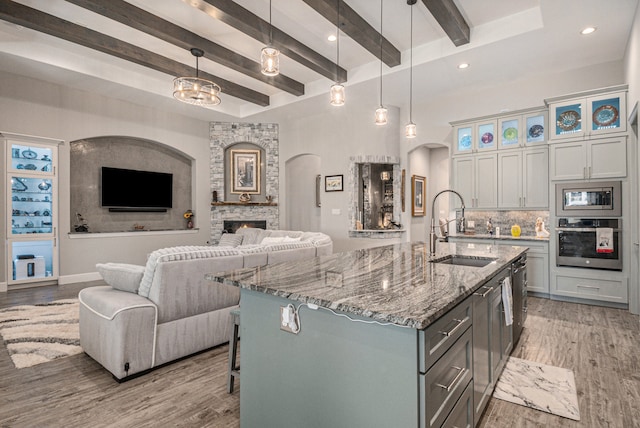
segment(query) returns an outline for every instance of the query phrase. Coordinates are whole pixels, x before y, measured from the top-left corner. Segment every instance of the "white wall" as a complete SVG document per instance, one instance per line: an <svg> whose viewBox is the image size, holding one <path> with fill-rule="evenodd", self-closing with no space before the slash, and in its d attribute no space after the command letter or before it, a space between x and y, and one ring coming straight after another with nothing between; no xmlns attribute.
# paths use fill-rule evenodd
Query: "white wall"
<svg viewBox="0 0 640 428"><path fill-rule="evenodd" d="M209 206L209 123L102 96L0 71L0 112L0 131L61 139L65 141L59 151L59 237L61 282L66 282L74 275L95 272L95 263L107 261L144 264L147 254L151 251L164 246L186 244L204 244L210 237ZM69 141L103 135L124 135L157 141L176 148L194 159L194 193L197 233L155 236L139 235L124 237L70 239L68 235L70 227L69 210ZM6 267L3 261L0 282L6 279ZM6 209L2 198L2 212ZM218 119L230 120L225 116Z"/></svg>

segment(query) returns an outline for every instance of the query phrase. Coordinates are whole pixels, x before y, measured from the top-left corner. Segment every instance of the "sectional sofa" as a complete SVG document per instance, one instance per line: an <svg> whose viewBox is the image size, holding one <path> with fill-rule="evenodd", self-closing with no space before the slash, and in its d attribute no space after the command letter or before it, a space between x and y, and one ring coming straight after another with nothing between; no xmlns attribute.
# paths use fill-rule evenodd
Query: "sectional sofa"
<svg viewBox="0 0 640 428"><path fill-rule="evenodd" d="M185 246L160 249L150 253L145 266L117 263L101 263L96 267L108 285L86 288L79 293L80 309L80 340L83 350L121 381L172 361L218 345L228 341L231 322L230 312L239 305L239 289L205 280L205 274L332 254L331 238L322 233L278 230L241 229L235 234L223 234L218 246Z"/></svg>

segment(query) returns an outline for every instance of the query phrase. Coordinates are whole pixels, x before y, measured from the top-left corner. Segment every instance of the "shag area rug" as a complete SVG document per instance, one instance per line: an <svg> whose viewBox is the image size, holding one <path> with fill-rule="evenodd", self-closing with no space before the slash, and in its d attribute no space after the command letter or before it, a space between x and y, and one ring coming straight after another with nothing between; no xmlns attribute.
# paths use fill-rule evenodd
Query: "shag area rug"
<svg viewBox="0 0 640 428"><path fill-rule="evenodd" d="M574 374L571 370L512 357L510 356L493 393L493 397L538 410L575 420L580 420L580 415Z"/></svg>
<svg viewBox="0 0 640 428"><path fill-rule="evenodd" d="M25 368L82 352L79 337L79 304L77 299L66 299L35 305L14 306L0 310L0 334L16 368Z"/></svg>

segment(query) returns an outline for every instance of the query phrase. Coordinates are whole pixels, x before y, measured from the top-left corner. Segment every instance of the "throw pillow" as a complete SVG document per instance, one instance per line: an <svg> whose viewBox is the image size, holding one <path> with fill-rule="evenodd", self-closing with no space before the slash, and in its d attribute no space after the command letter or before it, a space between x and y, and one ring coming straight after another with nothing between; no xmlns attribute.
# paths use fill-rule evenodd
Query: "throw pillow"
<svg viewBox="0 0 640 428"><path fill-rule="evenodd" d="M133 293L137 293L139 287L144 273L145 267L136 265L120 263L107 263L103 264L97 264L96 267L99 272L106 283L112 286L112 288Z"/></svg>
<svg viewBox="0 0 640 428"><path fill-rule="evenodd" d="M272 244L281 243L285 242L286 237L264 237L260 243L262 245L268 245Z"/></svg>
<svg viewBox="0 0 640 428"><path fill-rule="evenodd" d="M229 233L223 233L219 241L218 246L223 246L236 247L242 244L243 239L242 235L233 234Z"/></svg>

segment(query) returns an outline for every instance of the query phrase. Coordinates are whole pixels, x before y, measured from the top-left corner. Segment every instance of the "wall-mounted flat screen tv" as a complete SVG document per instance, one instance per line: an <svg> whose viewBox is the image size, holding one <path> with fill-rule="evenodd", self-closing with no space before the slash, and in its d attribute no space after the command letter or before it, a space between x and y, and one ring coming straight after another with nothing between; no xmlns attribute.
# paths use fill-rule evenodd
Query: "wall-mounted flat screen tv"
<svg viewBox="0 0 640 428"><path fill-rule="evenodd" d="M120 209L131 211L143 211L158 210L165 211L172 206L173 175L169 173L124 169L108 167L101 167L101 206L110 208L112 212Z"/></svg>

